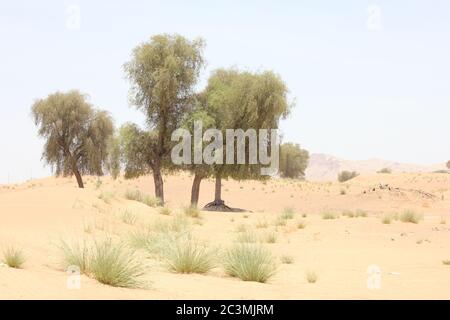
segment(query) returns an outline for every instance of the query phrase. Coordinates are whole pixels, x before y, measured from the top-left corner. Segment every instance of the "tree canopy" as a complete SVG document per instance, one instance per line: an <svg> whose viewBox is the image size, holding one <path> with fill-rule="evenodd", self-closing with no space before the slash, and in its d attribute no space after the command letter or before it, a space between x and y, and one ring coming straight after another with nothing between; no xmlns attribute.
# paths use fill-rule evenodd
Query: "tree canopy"
<svg viewBox="0 0 450 320"><path fill-rule="evenodd" d="M303 178L305 174L305 171L308 165L309 157L309 152L306 150L300 148L299 144L289 143L285 143L280 146L280 162L279 164L280 176L286 178Z"/></svg>
<svg viewBox="0 0 450 320"><path fill-rule="evenodd" d="M130 136L150 143L142 151L140 157L126 153L133 158L126 158L126 176L136 176L152 170L155 186L155 195L164 204L163 180L161 172L165 165L170 154L172 144L171 135L179 126L184 114L189 111L194 101L194 87L198 80L199 73L204 63L203 56L203 40L199 39L191 41L179 35L162 34L154 36L147 42L140 45L133 50L132 59L124 65L125 72L131 84L130 95L130 102L145 114L149 130L146 134L136 127L128 127ZM129 148L138 148L138 146L130 140Z"/></svg>
<svg viewBox="0 0 450 320"><path fill-rule="evenodd" d="M94 109L85 96L78 91L74 90L66 93L58 92L50 95L46 98L37 100L32 107L32 114L35 123L38 127L38 134L46 140L43 153L43 159L51 165L56 175L75 175L80 188L84 187L81 175L88 174L103 175L103 171L108 149L108 142L114 131L112 119L107 112Z"/></svg>

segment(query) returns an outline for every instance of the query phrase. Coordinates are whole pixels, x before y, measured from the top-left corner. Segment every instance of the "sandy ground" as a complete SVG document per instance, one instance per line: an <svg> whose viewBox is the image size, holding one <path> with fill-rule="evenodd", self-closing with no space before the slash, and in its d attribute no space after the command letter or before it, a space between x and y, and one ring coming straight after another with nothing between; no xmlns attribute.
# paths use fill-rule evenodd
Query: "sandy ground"
<svg viewBox="0 0 450 320"><path fill-rule="evenodd" d="M61 266L62 255L57 245L61 239L92 237L97 238L109 233L121 239L132 229L159 219L171 220L173 216L162 216L158 210L124 198L126 189L138 188L143 192L154 194L151 176L130 180L102 178L102 186L96 188L96 178L88 177L86 190L77 189L74 179L52 178L31 181L18 185L0 186L0 247L12 245L23 248L27 258L22 270L0 266L0 299L450 299L450 266L443 264L443 260L450 260L450 175L446 174L378 174L358 177L346 183L317 183L286 180L273 180L265 183L254 181L224 181L223 196L228 205L249 209L251 213L227 213L201 212L201 219L190 218L192 231L197 238L219 248L226 248L234 243L238 228L244 225L258 233L275 232L277 236L276 244L262 244L270 249L279 262L276 275L266 284L246 282L227 276L220 265L205 275L182 275L169 272L162 263L150 262L147 275L150 286L147 290L116 288L100 284L95 280L82 275L81 289L69 290L66 285L68 275ZM169 206L176 214L189 202L192 178L187 173L165 177L165 191ZM382 224L382 216L411 209L424 215L424 219L417 224L394 221L390 224ZM284 226L274 226L276 220L285 207L294 207L297 215ZM376 289L369 289L367 283L370 276L367 271L371 265L380 269L380 286ZM206 204L213 195L213 180L202 182L200 204ZM136 224L131 226L122 221L119 214L126 208L138 217ZM346 210L365 210L367 217L350 218L341 214ZM326 220L321 217L324 210L340 215L338 219ZM312 271L318 275L317 283L308 283L305 274ZM295 259L293 264L282 264L279 258L285 254ZM115 194L109 202L98 198L101 193ZM268 228L258 229L256 225L267 221ZM389 185L391 189L378 189L379 183ZM300 220L307 226L303 230L296 227Z"/></svg>

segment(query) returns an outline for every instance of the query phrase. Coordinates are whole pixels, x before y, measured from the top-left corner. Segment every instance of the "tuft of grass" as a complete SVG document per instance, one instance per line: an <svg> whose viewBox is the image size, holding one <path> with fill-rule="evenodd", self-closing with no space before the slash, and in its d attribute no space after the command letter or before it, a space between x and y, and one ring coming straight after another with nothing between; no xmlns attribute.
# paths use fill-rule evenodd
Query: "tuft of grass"
<svg viewBox="0 0 450 320"><path fill-rule="evenodd" d="M151 247L154 239L154 235L150 230L146 229L137 229L139 230L134 230L128 234L128 244L129 244L131 248L138 249L147 249Z"/></svg>
<svg viewBox="0 0 450 320"><path fill-rule="evenodd" d="M187 274L196 273L203 274L214 268L215 264L213 252L206 247L206 246L199 243L189 235L187 235L180 237L171 237L167 240L163 251L163 255L169 270L173 272Z"/></svg>
<svg viewBox="0 0 450 320"><path fill-rule="evenodd" d="M401 213L399 217L400 221L407 223L411 223L418 224L423 217L421 214L419 214L412 210L405 210L405 211Z"/></svg>
<svg viewBox="0 0 450 320"><path fill-rule="evenodd" d="M294 262L294 258L292 256L286 255L284 255L280 257L281 262L284 264L293 264Z"/></svg>
<svg viewBox="0 0 450 320"><path fill-rule="evenodd" d="M75 266L79 268L80 272L84 274L88 273L89 267L89 260L90 250L85 242L80 243L80 242L69 243L63 240L62 239L60 245L58 246L61 250L63 254L63 267L66 269L71 266Z"/></svg>
<svg viewBox="0 0 450 320"><path fill-rule="evenodd" d="M390 215L385 215L384 217L383 215L382 222L384 224L391 224L392 220L392 216Z"/></svg>
<svg viewBox="0 0 450 320"><path fill-rule="evenodd" d="M322 213L322 219L326 220L330 220L337 219L338 217L337 215L331 212L327 211Z"/></svg>
<svg viewBox="0 0 450 320"><path fill-rule="evenodd" d="M444 260L441 262L445 265L450 266L450 260Z"/></svg>
<svg viewBox="0 0 450 320"><path fill-rule="evenodd" d="M104 191L99 194L98 198L104 201L105 203L110 204L115 197L115 196L114 192L106 191Z"/></svg>
<svg viewBox="0 0 450 320"><path fill-rule="evenodd" d="M306 227L306 223L302 221L299 221L297 224L297 228L300 229L304 229Z"/></svg>
<svg viewBox="0 0 450 320"><path fill-rule="evenodd" d="M242 243L253 243L257 242L257 237L255 233L253 231L249 230L245 230L244 232L239 232L236 238L236 241Z"/></svg>
<svg viewBox="0 0 450 320"><path fill-rule="evenodd" d="M137 258L133 252L128 249L122 244L114 243L110 240L106 240L102 242L96 242L92 249L89 265L90 274L99 282L108 285L116 287L133 288L140 288L144 287L144 282L141 280L145 269L143 263Z"/></svg>
<svg viewBox="0 0 450 320"><path fill-rule="evenodd" d="M170 215L172 211L171 210L169 207L165 206L163 207L159 210L159 212L160 214L165 215Z"/></svg>
<svg viewBox="0 0 450 320"><path fill-rule="evenodd" d="M185 215L194 218L199 218L200 216L200 212L196 207L192 206L186 206L184 209L184 211Z"/></svg>
<svg viewBox="0 0 450 320"><path fill-rule="evenodd" d="M137 221L137 216L128 210L126 210L122 212L121 217L122 222L123 222L130 225L134 225Z"/></svg>
<svg viewBox="0 0 450 320"><path fill-rule="evenodd" d="M126 199L143 203L144 204L151 207L156 207L161 205L161 200L157 198L153 197L149 195L146 195L140 192L141 191L136 189L134 190L127 190L124 195Z"/></svg>
<svg viewBox="0 0 450 320"><path fill-rule="evenodd" d="M280 217L286 220L293 219L295 214L295 209L291 207L285 207Z"/></svg>
<svg viewBox="0 0 450 320"><path fill-rule="evenodd" d="M307 216L307 214L305 213L301 215L303 216L301 217L306 218Z"/></svg>
<svg viewBox="0 0 450 320"><path fill-rule="evenodd" d="M280 216L275 220L275 226L286 226L287 224L287 220Z"/></svg>
<svg viewBox="0 0 450 320"><path fill-rule="evenodd" d="M227 274L233 277L237 277L244 281L252 281L264 283L268 281L276 272L276 266L274 260L270 251L260 245L244 244L239 244L227 250L224 259L224 267Z"/></svg>
<svg viewBox="0 0 450 320"><path fill-rule="evenodd" d="M17 248L12 246L9 246L3 250L3 255L2 259L3 263L4 263L11 268L13 268L20 269L25 262L25 256L22 250L22 249Z"/></svg>
<svg viewBox="0 0 450 320"><path fill-rule="evenodd" d="M355 213L353 211L349 210L344 210L342 213L342 215L350 218L354 218L355 217Z"/></svg>
<svg viewBox="0 0 450 320"><path fill-rule="evenodd" d="M268 223L265 221L258 221L256 224L256 228L259 229L263 229L268 228Z"/></svg>
<svg viewBox="0 0 450 320"><path fill-rule="evenodd" d="M276 243L277 239L277 234L274 232L270 232L266 234L265 233L263 240L264 238L264 242L269 243L271 244Z"/></svg>
<svg viewBox="0 0 450 320"><path fill-rule="evenodd" d="M318 275L313 271L307 271L306 274L306 279L308 283L316 283L318 279Z"/></svg>
<svg viewBox="0 0 450 320"><path fill-rule="evenodd" d="M366 211L359 209L357 211L356 209L355 217L367 217L368 215Z"/></svg>
<svg viewBox="0 0 450 320"><path fill-rule="evenodd" d="M346 195L346 190L345 189L341 189L340 191L340 195Z"/></svg>

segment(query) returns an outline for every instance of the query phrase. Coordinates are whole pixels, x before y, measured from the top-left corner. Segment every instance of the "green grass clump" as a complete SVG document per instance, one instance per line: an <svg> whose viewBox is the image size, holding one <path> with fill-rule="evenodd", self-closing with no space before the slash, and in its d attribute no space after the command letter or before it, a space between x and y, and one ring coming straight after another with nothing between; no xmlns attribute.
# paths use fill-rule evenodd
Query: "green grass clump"
<svg viewBox="0 0 450 320"><path fill-rule="evenodd" d="M399 217L400 221L407 223L411 223L418 224L422 218L423 218L421 214L419 214L412 210L405 210L405 211L401 213Z"/></svg>
<svg viewBox="0 0 450 320"><path fill-rule="evenodd" d="M189 235L185 235L181 237L170 237L166 242L162 253L169 270L173 272L187 274L196 273L203 274L215 267L214 257L213 253L206 246L199 243Z"/></svg>
<svg viewBox="0 0 450 320"><path fill-rule="evenodd" d="M90 250L85 241L81 243L79 242L69 243L62 240L59 246L63 254L63 266L66 270L69 267L74 266L78 267L81 273L85 274L88 273L89 268Z"/></svg>
<svg viewBox="0 0 450 320"><path fill-rule="evenodd" d="M134 288L140 288L144 286L142 279L144 272L144 266L141 261L137 258L133 252L128 249L123 245L118 243L114 243L110 240L106 240L102 242L96 242L92 249L89 266L89 269L91 276L101 283L115 287Z"/></svg>
<svg viewBox="0 0 450 320"><path fill-rule="evenodd" d="M295 212L294 208L290 207L285 207L280 217L287 220L292 219L294 218Z"/></svg>
<svg viewBox="0 0 450 320"><path fill-rule="evenodd" d="M276 272L276 266L274 260L270 251L260 245L248 244L238 244L226 251L224 258L224 265L226 273L231 276L239 278L244 281L252 281L264 283L268 281Z"/></svg>
<svg viewBox="0 0 450 320"><path fill-rule="evenodd" d="M8 267L13 268L20 269L25 262L25 256L22 250L14 247L13 246L9 246L3 250L3 253L2 262L8 266Z"/></svg>

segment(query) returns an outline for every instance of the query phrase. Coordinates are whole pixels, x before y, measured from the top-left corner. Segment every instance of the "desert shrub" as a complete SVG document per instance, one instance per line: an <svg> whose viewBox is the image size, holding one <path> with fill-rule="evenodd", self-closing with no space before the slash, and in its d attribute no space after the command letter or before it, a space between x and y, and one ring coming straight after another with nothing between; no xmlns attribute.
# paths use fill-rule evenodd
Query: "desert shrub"
<svg viewBox="0 0 450 320"><path fill-rule="evenodd" d="M306 227L306 223L302 221L298 221L300 222L297 222L297 228L300 229L304 229Z"/></svg>
<svg viewBox="0 0 450 320"><path fill-rule="evenodd" d="M110 240L106 240L102 242L96 242L92 249L89 267L90 274L99 282L108 285L116 287L135 288L139 288L144 286L142 279L145 269L143 263L137 258L133 252L128 249L123 245L118 243L114 243Z"/></svg>
<svg viewBox="0 0 450 320"><path fill-rule="evenodd" d="M275 221L275 226L286 226L287 224L287 220L281 216L279 216Z"/></svg>
<svg viewBox="0 0 450 320"><path fill-rule="evenodd" d="M308 283L313 283L317 282L318 278L317 272L316 274L314 271L307 271L306 274L306 279Z"/></svg>
<svg viewBox="0 0 450 320"><path fill-rule="evenodd" d="M274 244L272 243L276 243L277 239L277 234L274 232L269 232L265 234L263 238L264 242Z"/></svg>
<svg viewBox="0 0 450 320"><path fill-rule="evenodd" d="M392 172L393 171L389 168L382 168L382 169L377 172L377 173L384 174L391 174Z"/></svg>
<svg viewBox="0 0 450 320"><path fill-rule="evenodd" d="M194 218L199 218L200 216L200 212L196 207L192 206L186 206L184 209L184 211L185 215Z"/></svg>
<svg viewBox="0 0 450 320"><path fill-rule="evenodd" d="M359 174L357 172L353 171L354 172L347 171L343 171L338 174L338 181L341 182L345 182L354 178L358 176Z"/></svg>
<svg viewBox="0 0 450 320"><path fill-rule="evenodd" d="M3 263L12 268L20 269L25 262L25 256L22 250L17 248L13 246L7 246L3 251L3 255L2 259Z"/></svg>
<svg viewBox="0 0 450 320"><path fill-rule="evenodd" d="M291 207L285 207L281 215L281 218L288 220L289 219L293 219L295 214L295 209Z"/></svg>
<svg viewBox="0 0 450 320"><path fill-rule="evenodd" d="M356 217L367 217L368 215L366 211L359 209L357 211L356 209L355 216Z"/></svg>
<svg viewBox="0 0 450 320"><path fill-rule="evenodd" d="M224 267L227 274L245 281L254 281L264 283L268 281L276 272L276 266L274 260L270 251L260 245L248 244L238 244L226 251L224 258Z"/></svg>
<svg viewBox="0 0 450 320"><path fill-rule="evenodd" d="M322 212L322 219L326 220L330 220L337 219L338 217L338 215L334 213L329 211L324 211L326 212Z"/></svg>
<svg viewBox="0 0 450 320"><path fill-rule="evenodd" d="M450 264L450 260L444 260L441 262L445 265L449 266Z"/></svg>
<svg viewBox="0 0 450 320"><path fill-rule="evenodd" d="M415 212L416 211L410 210L406 210L401 213L399 218L401 222L410 223L418 224L422 218L422 215Z"/></svg>
<svg viewBox="0 0 450 320"><path fill-rule="evenodd" d="M350 218L354 218L355 217L355 213L353 211L349 210L344 210L342 213L342 215Z"/></svg>
<svg viewBox="0 0 450 320"><path fill-rule="evenodd" d="M256 228L260 229L267 228L268 228L268 223L265 221L258 221L256 224Z"/></svg>
<svg viewBox="0 0 450 320"><path fill-rule="evenodd" d="M183 273L187 274L194 273L198 273L203 274L215 267L214 257L213 253L206 246L199 243L189 235L185 235L181 237L170 237L166 239L162 254L165 260L169 270L178 273Z"/></svg>
<svg viewBox="0 0 450 320"><path fill-rule="evenodd" d="M171 209L169 207L165 206L163 207L159 210L159 212L160 214L165 215L170 215L171 213Z"/></svg>
<svg viewBox="0 0 450 320"><path fill-rule="evenodd" d="M280 259L283 264L293 264L294 262L294 258L292 256L286 255L282 255Z"/></svg>
<svg viewBox="0 0 450 320"><path fill-rule="evenodd" d="M386 215L382 217L382 223L385 224L391 224L391 223L393 219L391 215Z"/></svg>

